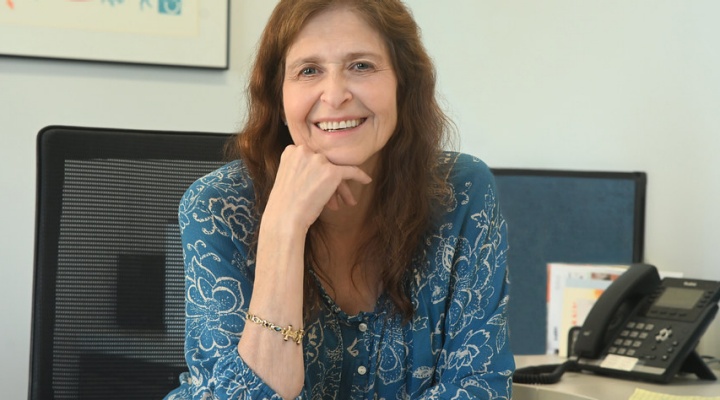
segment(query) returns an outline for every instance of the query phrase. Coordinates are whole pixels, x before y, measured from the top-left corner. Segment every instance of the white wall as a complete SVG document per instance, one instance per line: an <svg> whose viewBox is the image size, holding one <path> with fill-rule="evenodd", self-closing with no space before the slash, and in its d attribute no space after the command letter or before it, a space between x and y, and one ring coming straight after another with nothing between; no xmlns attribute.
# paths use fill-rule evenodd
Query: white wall
<svg viewBox="0 0 720 400"><path fill-rule="evenodd" d="M441 90L461 132L463 150L480 156L493 167L513 167L640 171L648 172L645 260L665 270L680 271L691 277L720 280L718 245L720 217L720 169L715 160L720 147L720 54L718 50L720 3L714 0L672 1L623 1L581 2L569 0L505 1L454 0L445 7L433 7L429 1L409 1L424 32L425 41L437 63ZM720 323L717 319L701 344L700 351L720 357Z"/></svg>
<svg viewBox="0 0 720 400"><path fill-rule="evenodd" d="M425 42L436 61L444 104L458 126L461 137L460 149L479 156L495 167L557 168L591 170L644 171L649 175L646 227L646 260L664 269L682 271L688 276L720 280L720 257L715 250L720 220L720 170L713 161L720 146L720 58L718 50L720 3L714 0L577 2L572 0L518 0L514 2L462 0L441 3L425 0L408 0L424 33ZM44 125L57 124L172 130L235 131L243 119L245 75L257 39L274 3L264 0L233 0L231 28L231 68L225 72L41 60L0 58L0 189L0 253L3 257L0 267L0 348L4 356L0 368L0 382L6 398L26 397L31 304L35 192L35 135ZM720 338L717 321L701 346L701 351L720 357Z"/></svg>

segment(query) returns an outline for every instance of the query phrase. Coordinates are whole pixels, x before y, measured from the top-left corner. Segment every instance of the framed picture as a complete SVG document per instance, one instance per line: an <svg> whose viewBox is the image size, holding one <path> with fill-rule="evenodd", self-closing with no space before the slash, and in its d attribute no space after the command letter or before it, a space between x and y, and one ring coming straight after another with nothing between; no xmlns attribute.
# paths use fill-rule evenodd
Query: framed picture
<svg viewBox="0 0 720 400"><path fill-rule="evenodd" d="M10 56L80 60L122 63L163 65L220 69L228 69L229 0L0 0L0 56Z"/></svg>

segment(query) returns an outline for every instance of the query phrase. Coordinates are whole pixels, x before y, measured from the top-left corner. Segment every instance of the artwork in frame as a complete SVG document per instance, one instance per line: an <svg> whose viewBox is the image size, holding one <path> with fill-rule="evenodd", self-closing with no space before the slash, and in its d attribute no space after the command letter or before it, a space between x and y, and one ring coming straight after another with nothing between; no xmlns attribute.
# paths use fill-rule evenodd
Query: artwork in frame
<svg viewBox="0 0 720 400"><path fill-rule="evenodd" d="M139 64L162 65L220 69L228 69L229 0L0 0L0 56L32 57Z"/></svg>

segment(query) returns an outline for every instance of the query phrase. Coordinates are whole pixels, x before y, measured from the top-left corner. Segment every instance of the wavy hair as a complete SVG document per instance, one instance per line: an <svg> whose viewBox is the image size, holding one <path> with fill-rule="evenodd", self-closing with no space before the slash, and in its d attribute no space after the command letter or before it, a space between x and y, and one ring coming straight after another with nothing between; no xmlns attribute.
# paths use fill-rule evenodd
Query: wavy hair
<svg viewBox="0 0 720 400"><path fill-rule="evenodd" d="M374 177L376 188L370 209L372 214L368 222L373 233L366 243L362 243L358 252L362 257L354 266L366 262L382 262L382 286L404 319L408 320L414 314L408 291L409 272L423 246L423 241L448 193L443 173L438 165L438 157L453 125L440 108L435 95L436 75L434 66L421 41L420 31L409 10L400 0L281 0L274 10L262 34L248 86L248 116L244 127L227 146L227 154L230 159L242 158L253 180L258 216L262 214L273 186L283 149L292 142L288 129L281 121L282 109L282 91L286 53L310 17L334 7L347 7L380 33L386 44L397 79L397 127L380 154L378 176ZM308 231L305 255L305 318L309 317L320 301L319 290L310 270L318 274L315 261L317 249L323 244L321 223L317 222ZM378 255L374 260L368 255Z"/></svg>

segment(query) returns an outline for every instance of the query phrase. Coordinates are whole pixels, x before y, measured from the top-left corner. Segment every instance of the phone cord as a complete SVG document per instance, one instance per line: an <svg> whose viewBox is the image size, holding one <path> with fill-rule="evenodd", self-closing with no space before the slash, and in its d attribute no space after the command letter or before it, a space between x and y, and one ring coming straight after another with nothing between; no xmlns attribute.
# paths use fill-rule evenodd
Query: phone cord
<svg viewBox="0 0 720 400"><path fill-rule="evenodd" d="M526 367L518 369L513 373L513 382L524 384L550 384L557 383L566 371L579 372L580 368L575 360L569 360L561 364L552 364Z"/></svg>

